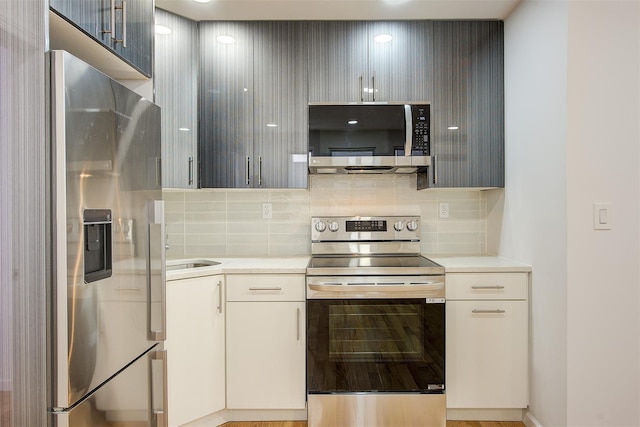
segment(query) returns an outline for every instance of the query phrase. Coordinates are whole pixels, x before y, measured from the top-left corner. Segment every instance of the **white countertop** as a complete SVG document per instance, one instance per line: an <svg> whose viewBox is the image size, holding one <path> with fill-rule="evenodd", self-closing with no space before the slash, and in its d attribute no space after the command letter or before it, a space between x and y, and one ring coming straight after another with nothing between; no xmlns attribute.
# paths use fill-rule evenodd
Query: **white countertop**
<svg viewBox="0 0 640 427"><path fill-rule="evenodd" d="M166 281L220 274L301 274L305 274L307 265L311 256L296 256L294 257L288 257L232 258L217 257L213 258L194 258L174 260L168 260L166 265L190 263L206 260L216 261L221 264L213 266L202 267L191 269L167 270L166 275Z"/></svg>
<svg viewBox="0 0 640 427"><path fill-rule="evenodd" d="M520 262L497 256L434 256L424 255L433 261L445 267L446 273L459 272L531 272L532 268L530 265Z"/></svg>

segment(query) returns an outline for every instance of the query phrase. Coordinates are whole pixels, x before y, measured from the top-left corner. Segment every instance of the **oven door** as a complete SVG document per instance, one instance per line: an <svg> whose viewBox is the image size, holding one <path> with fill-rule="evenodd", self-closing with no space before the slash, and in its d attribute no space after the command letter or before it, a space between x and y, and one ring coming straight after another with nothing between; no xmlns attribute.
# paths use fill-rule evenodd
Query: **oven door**
<svg viewBox="0 0 640 427"><path fill-rule="evenodd" d="M364 393L368 392L442 394L445 390L445 298L418 297L404 298L377 298L307 299L307 380L308 394L349 393Z"/></svg>

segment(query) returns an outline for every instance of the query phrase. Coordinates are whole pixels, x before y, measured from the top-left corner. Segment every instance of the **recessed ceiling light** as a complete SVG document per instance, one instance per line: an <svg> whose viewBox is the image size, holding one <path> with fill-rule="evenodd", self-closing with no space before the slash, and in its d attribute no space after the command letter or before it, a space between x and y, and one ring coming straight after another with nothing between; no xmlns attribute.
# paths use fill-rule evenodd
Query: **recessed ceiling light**
<svg viewBox="0 0 640 427"><path fill-rule="evenodd" d="M374 41L378 43L387 43L391 41L392 41L393 37L389 34L381 34L374 37Z"/></svg>
<svg viewBox="0 0 640 427"><path fill-rule="evenodd" d="M356 120L349 120L347 123L351 125L356 124L359 122Z"/></svg>
<svg viewBox="0 0 640 427"><path fill-rule="evenodd" d="M155 25L155 33L158 34L166 35L171 33L172 31L171 29L165 26L161 25Z"/></svg>
<svg viewBox="0 0 640 427"><path fill-rule="evenodd" d="M216 40L221 43L226 44L231 44L236 42L236 40L233 36L227 35L221 35L216 37Z"/></svg>

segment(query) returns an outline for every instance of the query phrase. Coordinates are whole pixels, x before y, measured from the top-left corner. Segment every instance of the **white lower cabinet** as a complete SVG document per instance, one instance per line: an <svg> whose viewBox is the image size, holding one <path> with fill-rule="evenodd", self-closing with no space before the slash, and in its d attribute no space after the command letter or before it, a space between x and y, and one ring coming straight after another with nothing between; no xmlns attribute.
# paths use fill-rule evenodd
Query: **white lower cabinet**
<svg viewBox="0 0 640 427"><path fill-rule="evenodd" d="M303 274L249 274L245 275L227 275L227 409L304 409L306 398L306 381L305 364L306 350L305 327L305 280Z"/></svg>
<svg viewBox="0 0 640 427"><path fill-rule="evenodd" d="M176 280L167 282L166 295L167 338L165 344L167 350L168 426L178 426L221 410L225 408L225 339L224 276L216 275Z"/></svg>
<svg viewBox="0 0 640 427"><path fill-rule="evenodd" d="M528 401L528 273L448 273L446 277L447 296L446 319L446 367L447 409L504 409L527 408Z"/></svg>

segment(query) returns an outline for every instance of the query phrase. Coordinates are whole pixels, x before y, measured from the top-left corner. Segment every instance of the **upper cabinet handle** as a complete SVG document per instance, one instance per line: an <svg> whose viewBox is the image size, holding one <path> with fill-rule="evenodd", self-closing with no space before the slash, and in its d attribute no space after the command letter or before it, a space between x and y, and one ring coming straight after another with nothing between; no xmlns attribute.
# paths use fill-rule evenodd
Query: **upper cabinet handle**
<svg viewBox="0 0 640 427"><path fill-rule="evenodd" d="M117 7L114 7L115 0L113 0L112 3L112 22L115 26L115 20L114 16L115 14L113 11L115 9L122 10L122 38L118 39L114 33L114 43L121 43L126 49L127 33L126 0L122 0L121 6Z"/></svg>
<svg viewBox="0 0 640 427"><path fill-rule="evenodd" d="M99 32L102 34L112 34L113 27L114 23L114 7L115 9L114 1L116 0L110 0L110 13L109 22L110 28L106 29L104 27L105 16L104 8L102 8L102 18L101 20L103 25L103 29Z"/></svg>
<svg viewBox="0 0 640 427"><path fill-rule="evenodd" d="M247 156L246 161L246 172L245 177L246 185L249 186L250 184L250 157Z"/></svg>
<svg viewBox="0 0 640 427"><path fill-rule="evenodd" d="M364 97L363 90L364 92L363 83L363 77L362 74L359 78L360 86L360 98L361 102L364 102Z"/></svg>
<svg viewBox="0 0 640 427"><path fill-rule="evenodd" d="M375 74L373 74L371 79L372 81L372 86L371 91L373 95L372 94L372 99L375 103L376 99L375 88Z"/></svg>
<svg viewBox="0 0 640 427"><path fill-rule="evenodd" d="M188 185L190 185L190 187L193 183L193 157L189 157L188 160Z"/></svg>
<svg viewBox="0 0 640 427"><path fill-rule="evenodd" d="M262 158L263 157L259 156L258 163L258 186L261 187L262 185Z"/></svg>

